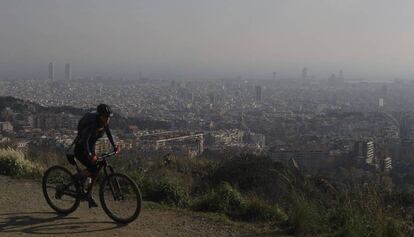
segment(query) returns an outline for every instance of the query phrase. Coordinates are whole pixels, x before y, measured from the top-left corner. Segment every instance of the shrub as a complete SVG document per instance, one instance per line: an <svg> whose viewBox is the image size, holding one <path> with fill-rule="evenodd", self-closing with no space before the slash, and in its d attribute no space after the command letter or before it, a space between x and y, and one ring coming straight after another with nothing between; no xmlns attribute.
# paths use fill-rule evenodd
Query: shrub
<svg viewBox="0 0 414 237"><path fill-rule="evenodd" d="M364 216L357 212L352 208L346 207L348 208L341 207L333 210L329 217L330 226L336 234L338 236L365 236L370 230L372 228L368 220L364 218Z"/></svg>
<svg viewBox="0 0 414 237"><path fill-rule="evenodd" d="M224 213L231 216L243 209L244 205L244 201L239 191L231 186L229 183L224 182L216 188L212 190L194 202L192 208L196 211L217 212Z"/></svg>
<svg viewBox="0 0 414 237"><path fill-rule="evenodd" d="M145 179L144 175L140 172L135 171L133 172L128 172L129 177L131 177L137 184L140 188L141 190L144 182L145 182L144 178Z"/></svg>
<svg viewBox="0 0 414 237"><path fill-rule="evenodd" d="M19 177L31 177L36 178L42 176L42 168L38 165L28 160L26 160L23 153L19 151L9 148L5 149L0 149L0 174L5 175Z"/></svg>
<svg viewBox="0 0 414 237"><path fill-rule="evenodd" d="M151 193L154 192L155 187L153 186L156 186L155 181L153 181L149 180L142 172L133 171L135 172L129 172L128 175L136 182L140 189L142 195L145 200L149 200L153 197L150 196L154 194Z"/></svg>
<svg viewBox="0 0 414 237"><path fill-rule="evenodd" d="M146 185L144 185L144 198L148 200L166 204L174 205L180 207L187 207L189 203L189 194L183 186L177 182L165 180L164 179L159 181L147 181Z"/></svg>
<svg viewBox="0 0 414 237"><path fill-rule="evenodd" d="M293 229L292 229L295 235L301 235L310 236L319 234L323 229L323 220L321 215L313 204L305 200L301 200L294 205L290 211L289 216L289 221Z"/></svg>
<svg viewBox="0 0 414 237"><path fill-rule="evenodd" d="M237 186L241 192L245 192L254 193L258 196L269 200L273 200L279 203L289 198L290 182L295 179L294 174L280 163L272 161L269 157L253 155L254 154L243 154L224 161L212 171L207 179L211 186L219 185L222 181L227 182L234 186Z"/></svg>
<svg viewBox="0 0 414 237"><path fill-rule="evenodd" d="M240 218L247 221L273 221L271 220L280 221L284 221L288 219L287 214L281 209L278 206L269 204L259 199L255 198L246 202L246 204L240 214Z"/></svg>
<svg viewBox="0 0 414 237"><path fill-rule="evenodd" d="M330 226L336 234L335 236L373 236L394 237L405 236L405 231L402 224L398 221L392 218L388 218L379 213L375 214L371 213L366 213L362 210L359 210L354 207L349 207L345 208L339 208L334 211L330 216Z"/></svg>
<svg viewBox="0 0 414 237"><path fill-rule="evenodd" d="M275 220L279 221L287 219L287 215L277 206L268 204L267 202L257 198L247 199L249 200L244 199L238 190L230 185L229 183L223 182L219 186L197 199L192 205L192 209L196 211L215 212L223 213L230 217L247 221L268 221Z"/></svg>
<svg viewBox="0 0 414 237"><path fill-rule="evenodd" d="M406 236L406 232L404 229L402 224L397 221L393 219L389 219L384 227L384 236L387 237L401 237Z"/></svg>
<svg viewBox="0 0 414 237"><path fill-rule="evenodd" d="M353 200L349 204L345 204L343 207L339 207L332 210L329 216L329 224L331 228L336 234L336 236L375 236L392 237L405 236L405 232L404 227L400 221L392 216L392 214L386 215L382 208L377 208L371 209L368 207L370 203L375 201L368 197L364 200L368 205L362 206L358 204L359 200Z"/></svg>

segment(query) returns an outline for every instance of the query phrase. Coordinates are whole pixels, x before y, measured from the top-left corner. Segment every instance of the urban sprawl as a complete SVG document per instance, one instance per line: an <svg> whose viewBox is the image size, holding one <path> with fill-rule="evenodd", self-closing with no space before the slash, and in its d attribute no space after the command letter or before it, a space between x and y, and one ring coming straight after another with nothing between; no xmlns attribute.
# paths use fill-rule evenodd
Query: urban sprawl
<svg viewBox="0 0 414 237"><path fill-rule="evenodd" d="M136 124L128 124L127 129L113 129L116 138L125 150L133 150L146 156L170 153L182 156L197 157L202 156L217 157L226 152L248 152L266 155L277 161L290 162L311 171L319 169L341 159L361 168L388 171L401 161L409 159L409 155L414 149L413 109L414 93L414 81L402 80L393 80L386 82L375 82L345 79L342 72L320 79L308 76L305 67L298 78L279 78L272 72L268 79L238 78L207 80L165 80L143 77L118 79L101 76L86 78L72 78L69 64L65 68L65 78L55 79L51 63L48 79L0 79L0 96L10 96L47 107L71 106L76 108L91 109L103 102L111 105L115 112L124 117L155 121L161 126L150 128ZM76 134L77 123L81 115L67 113L36 112L25 115L8 107L0 111L0 140L4 142L12 137L18 139L20 148L30 144L47 144L64 148L69 146ZM104 151L110 145L104 140L97 147Z"/></svg>

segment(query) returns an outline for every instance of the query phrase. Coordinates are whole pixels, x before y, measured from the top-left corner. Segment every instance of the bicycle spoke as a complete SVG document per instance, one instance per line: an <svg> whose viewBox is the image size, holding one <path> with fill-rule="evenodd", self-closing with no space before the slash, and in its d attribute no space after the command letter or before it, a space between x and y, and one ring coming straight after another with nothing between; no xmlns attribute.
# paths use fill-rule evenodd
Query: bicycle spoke
<svg viewBox="0 0 414 237"><path fill-rule="evenodd" d="M141 198L140 193L135 183L125 176L118 174L114 175L111 175L105 183L105 187L101 187L100 195L101 193L101 199L104 203L103 207L109 216L115 220L121 222L129 222L126 220L132 220L136 218L139 213L141 206Z"/></svg>
<svg viewBox="0 0 414 237"><path fill-rule="evenodd" d="M50 206L58 212L63 213L68 213L76 209L79 204L78 195L78 187L73 181L71 173L62 167L56 166L49 169L45 174L43 181L43 190L46 200Z"/></svg>

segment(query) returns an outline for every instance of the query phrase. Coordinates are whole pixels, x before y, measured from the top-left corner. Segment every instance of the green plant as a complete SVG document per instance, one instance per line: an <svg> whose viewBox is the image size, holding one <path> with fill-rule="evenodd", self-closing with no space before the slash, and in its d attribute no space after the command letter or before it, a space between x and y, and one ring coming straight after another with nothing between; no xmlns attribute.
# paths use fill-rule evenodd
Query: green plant
<svg viewBox="0 0 414 237"><path fill-rule="evenodd" d="M262 200L261 200L257 198L254 198L247 201L246 200L246 205L244 207L241 211L240 216L241 219L248 221L284 221L288 219L287 215L282 209L275 205L271 205Z"/></svg>
<svg viewBox="0 0 414 237"><path fill-rule="evenodd" d="M196 211L217 212L224 213L228 215L233 215L243 209L244 203L242 196L238 190L232 187L229 183L224 182L216 188L211 190L193 203L192 209Z"/></svg>
<svg viewBox="0 0 414 237"><path fill-rule="evenodd" d="M186 189L182 185L177 182L163 179L159 181L149 181L144 187L144 197L145 199L161 203L166 204L174 205L180 207L187 207L189 204L189 195Z"/></svg>
<svg viewBox="0 0 414 237"><path fill-rule="evenodd" d="M145 181L145 177L142 172L132 171L134 172L128 172L128 174L137 184L141 189Z"/></svg>
<svg viewBox="0 0 414 237"><path fill-rule="evenodd" d="M218 185L222 182L227 182L233 186L238 187L241 192L246 192L253 193L261 198L269 200L273 200L279 203L286 199L289 199L289 191L296 180L300 180L292 172L281 163L272 161L269 157L250 154L242 154L224 161L215 167L205 180L213 187Z"/></svg>
<svg viewBox="0 0 414 237"><path fill-rule="evenodd" d="M36 178L41 177L43 171L42 167L35 163L25 159L24 155L22 152L9 148L5 149L0 149L0 174L5 175L19 177L29 177Z"/></svg>
<svg viewBox="0 0 414 237"><path fill-rule="evenodd" d="M387 222L385 226L383 226L384 230L384 236L387 237L402 237L406 235L406 233L402 224L402 223L394 219L388 219Z"/></svg>
<svg viewBox="0 0 414 237"><path fill-rule="evenodd" d="M315 205L308 201L303 199L298 201L291 209L289 215L289 221L293 229L295 235L315 236L323 231L324 222L323 217Z"/></svg>

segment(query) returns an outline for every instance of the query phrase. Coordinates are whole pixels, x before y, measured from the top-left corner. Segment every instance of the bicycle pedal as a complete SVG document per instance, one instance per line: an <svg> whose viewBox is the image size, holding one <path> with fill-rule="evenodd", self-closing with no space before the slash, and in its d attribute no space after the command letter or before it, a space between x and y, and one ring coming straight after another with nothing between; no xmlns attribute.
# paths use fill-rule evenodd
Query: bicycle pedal
<svg viewBox="0 0 414 237"><path fill-rule="evenodd" d="M82 201L87 201L88 200L88 196L86 192L84 192L79 195L79 196Z"/></svg>
<svg viewBox="0 0 414 237"><path fill-rule="evenodd" d="M90 203L89 201L88 206L90 208L94 208L99 206L95 203Z"/></svg>
<svg viewBox="0 0 414 237"><path fill-rule="evenodd" d="M97 203L95 201L92 196L88 196L90 197L87 197L88 205L89 209L90 208L98 207Z"/></svg>

